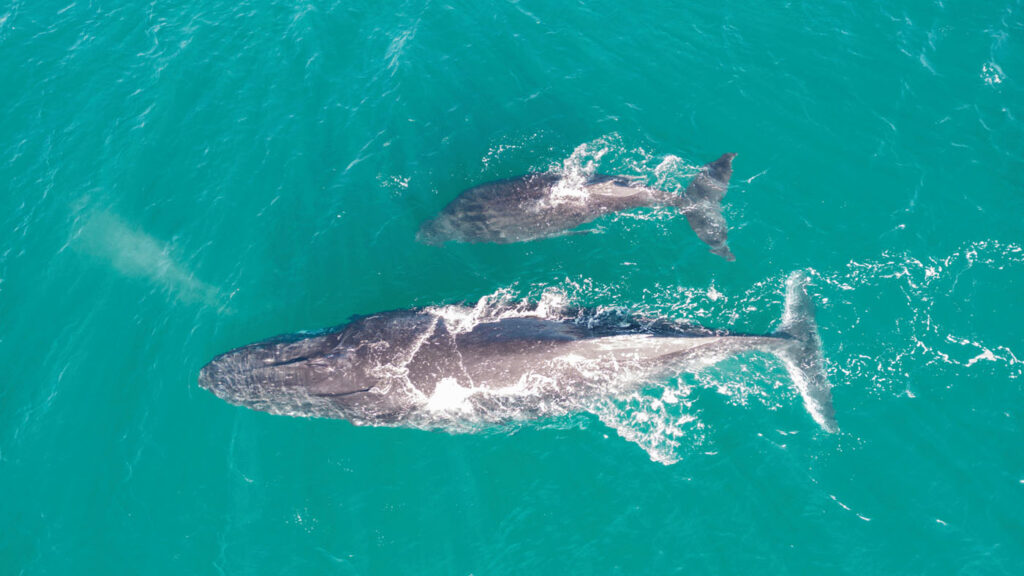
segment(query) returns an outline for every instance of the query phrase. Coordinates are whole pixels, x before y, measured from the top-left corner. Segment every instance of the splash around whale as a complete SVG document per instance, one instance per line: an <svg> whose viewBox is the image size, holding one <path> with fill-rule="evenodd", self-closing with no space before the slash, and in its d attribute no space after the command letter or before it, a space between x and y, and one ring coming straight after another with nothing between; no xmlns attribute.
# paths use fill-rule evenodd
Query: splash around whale
<svg viewBox="0 0 1024 576"><path fill-rule="evenodd" d="M425 244L442 244L449 241L474 243L487 242L502 244L527 241L572 233L575 228L608 214L646 207L671 206L683 214L698 237L708 245L713 253L731 261L736 260L727 243L728 231L721 207L732 173L732 161L736 154L728 153L706 166L691 180L683 196L642 185L633 177L596 174L575 182L573 178L550 172L532 174L483 184L466 190L444 207L437 217L423 223L416 236Z"/></svg>
<svg viewBox="0 0 1024 576"><path fill-rule="evenodd" d="M825 375L813 310L802 273L788 279L784 315L776 331L759 335L711 329L616 311L538 306L445 306L393 311L357 318L342 326L319 332L280 336L219 355L200 371L199 385L231 403L274 414L345 419L357 425L406 427L470 433L490 426L559 418L592 410L600 402L662 385L675 374L698 371L725 358L756 351L772 354L784 364L812 419L829 432L837 430L829 382Z"/></svg>

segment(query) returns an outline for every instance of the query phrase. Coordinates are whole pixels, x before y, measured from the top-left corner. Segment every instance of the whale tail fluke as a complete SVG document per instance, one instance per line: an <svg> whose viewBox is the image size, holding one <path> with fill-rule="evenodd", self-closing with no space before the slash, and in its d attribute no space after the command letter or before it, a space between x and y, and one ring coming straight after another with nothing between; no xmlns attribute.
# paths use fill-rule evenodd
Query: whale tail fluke
<svg viewBox="0 0 1024 576"><path fill-rule="evenodd" d="M832 399L831 388L825 372L819 337L817 331L814 306L806 290L806 276L801 272L794 272L787 280L785 307L781 324L773 334L789 341L784 346L776 351L801 395L806 408L815 421L828 432L838 432Z"/></svg>
<svg viewBox="0 0 1024 576"><path fill-rule="evenodd" d="M685 215L691 227L700 239L711 247L711 252L731 261L736 260L727 244L727 226L722 213L721 201L725 196L732 172L732 161L736 154L727 152L717 160L704 166L700 173L690 182L684 194L678 201L677 206Z"/></svg>

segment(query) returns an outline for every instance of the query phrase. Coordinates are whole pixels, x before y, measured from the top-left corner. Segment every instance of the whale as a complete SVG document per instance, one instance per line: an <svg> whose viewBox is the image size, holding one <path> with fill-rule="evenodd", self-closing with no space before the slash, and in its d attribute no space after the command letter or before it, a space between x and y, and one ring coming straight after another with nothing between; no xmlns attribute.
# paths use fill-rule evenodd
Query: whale
<svg viewBox="0 0 1024 576"><path fill-rule="evenodd" d="M838 429L811 301L803 273L794 273L787 281L784 314L776 330L759 335L713 329L616 309L537 306L453 305L397 310L359 317L332 329L274 337L218 355L200 370L197 384L229 403L272 414L300 417L343 419L360 426L383 426L466 432L488 427L562 418L590 411L601 401L665 385L676 375L698 371L731 356L741 359L756 351L776 357L786 369L811 418L828 433Z"/></svg>
<svg viewBox="0 0 1024 576"><path fill-rule="evenodd" d="M727 190L732 171L732 161L736 154L727 153L702 168L681 195L645 186L634 177L599 174L586 177L582 184L555 172L537 173L486 183L464 191L442 209L438 216L422 223L417 233L417 239L424 244L439 245L450 241L470 243L513 243L588 231L574 229L608 214L646 207L672 207L683 214L698 237L709 246L711 252L733 262L735 258L728 245L726 223L722 213L721 202Z"/></svg>

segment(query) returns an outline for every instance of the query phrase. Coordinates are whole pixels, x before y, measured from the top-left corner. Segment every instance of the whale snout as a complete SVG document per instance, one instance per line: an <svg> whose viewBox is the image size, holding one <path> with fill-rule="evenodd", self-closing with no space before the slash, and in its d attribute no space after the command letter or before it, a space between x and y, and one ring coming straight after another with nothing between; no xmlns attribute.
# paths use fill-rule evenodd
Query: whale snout
<svg viewBox="0 0 1024 576"><path fill-rule="evenodd" d="M430 219L422 223L416 234L416 240L421 243L435 246L440 245L445 242L437 219Z"/></svg>
<svg viewBox="0 0 1024 576"><path fill-rule="evenodd" d="M216 357L199 371L198 385L230 403L264 411L279 412L285 405L291 413L318 414L335 417L363 401L361 397L375 386L376 382L365 377L356 365L356 359L352 351L340 345L338 333L276 338L239 348Z"/></svg>
<svg viewBox="0 0 1024 576"><path fill-rule="evenodd" d="M198 383L201 388L212 391L216 377L216 369L212 362L203 367L199 372Z"/></svg>
<svg viewBox="0 0 1024 576"><path fill-rule="evenodd" d="M711 252L725 259L726 261L731 262L735 261L735 257L728 246L724 243L719 245L711 247Z"/></svg>
<svg viewBox="0 0 1024 576"><path fill-rule="evenodd" d="M435 246L439 246L451 241L463 241L464 239L460 226L450 215L443 213L434 218L424 221L418 230L416 236L417 241L424 244Z"/></svg>
<svg viewBox="0 0 1024 576"><path fill-rule="evenodd" d="M198 383L201 388L207 390L222 399L236 404L241 403L239 399L248 395L250 390L254 389L268 379L263 375L257 375L257 368L259 364L245 349L239 349L216 357L200 369L198 377Z"/></svg>

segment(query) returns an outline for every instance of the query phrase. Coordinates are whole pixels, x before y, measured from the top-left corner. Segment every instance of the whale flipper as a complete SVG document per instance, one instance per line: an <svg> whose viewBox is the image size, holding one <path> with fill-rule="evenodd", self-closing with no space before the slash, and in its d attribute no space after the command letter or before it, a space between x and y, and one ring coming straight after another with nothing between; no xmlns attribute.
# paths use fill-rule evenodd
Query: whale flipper
<svg viewBox="0 0 1024 576"><path fill-rule="evenodd" d="M727 245L727 226L722 213L721 202L726 193L732 171L732 160L737 154L725 153L717 160L706 165L702 170L689 184L684 195L679 199L677 207L683 211L691 227L700 239L711 247L711 252L724 258L728 261L734 261L735 257Z"/></svg>
<svg viewBox="0 0 1024 576"><path fill-rule="evenodd" d="M795 272L788 277L785 300L785 308L780 326L773 334L789 339L789 344L775 352L785 366L802 397L806 408L814 420L829 433L838 431L832 399L831 387L824 369L824 362L814 316L814 305L806 291L806 277L800 272Z"/></svg>

